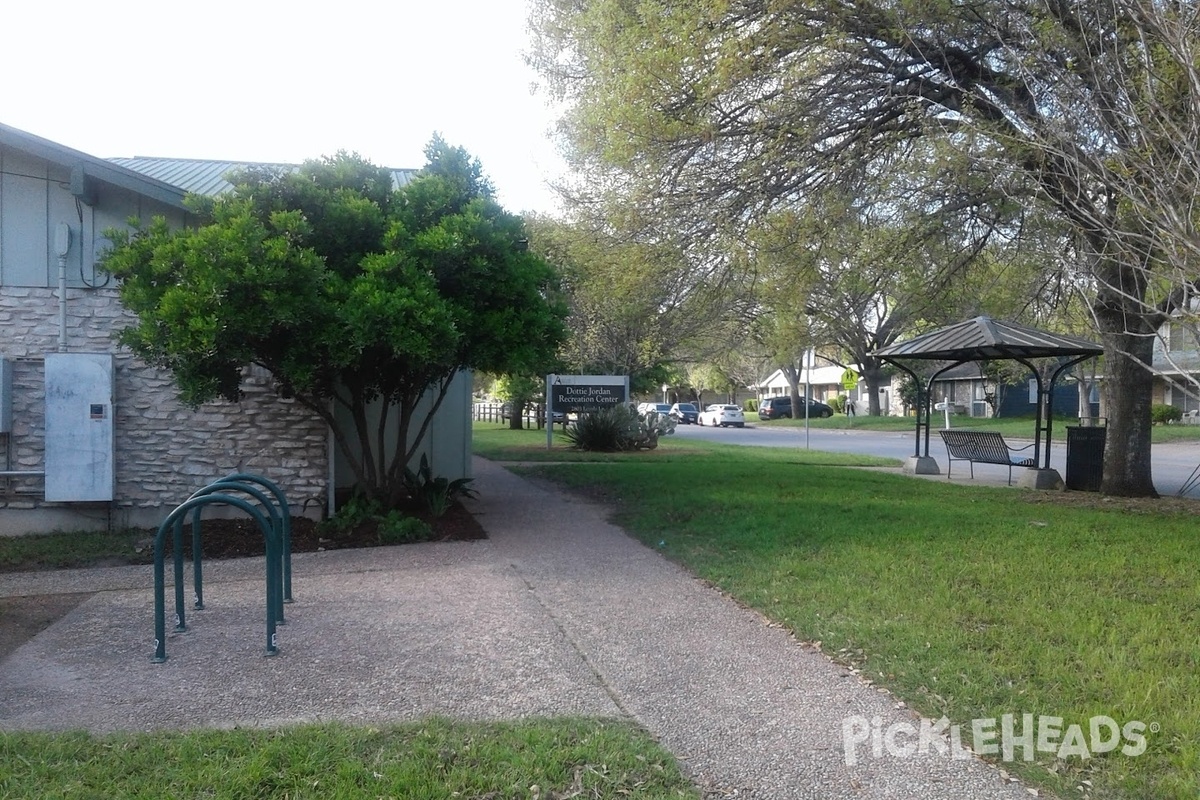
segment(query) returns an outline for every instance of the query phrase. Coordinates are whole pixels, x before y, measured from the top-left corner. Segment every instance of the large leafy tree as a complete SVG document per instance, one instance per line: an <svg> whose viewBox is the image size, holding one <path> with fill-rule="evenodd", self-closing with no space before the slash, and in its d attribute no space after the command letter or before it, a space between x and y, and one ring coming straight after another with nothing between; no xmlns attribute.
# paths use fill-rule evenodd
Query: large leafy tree
<svg viewBox="0 0 1200 800"><path fill-rule="evenodd" d="M570 308L569 335L560 354L567 367L585 373L629 375L635 392L656 394L684 353L704 348L727 329L734 313L720 287L697 283L686 250L668 237L649 231L631 231L601 214L568 220L535 218L530 222L531 247L559 267Z"/></svg>
<svg viewBox="0 0 1200 800"><path fill-rule="evenodd" d="M254 169L233 176L234 191L215 198L192 198L199 225L172 231L162 219L110 234L115 243L105 266L121 280L121 300L137 317L137 323L121 332L122 341L147 362L171 370L185 402L195 405L218 398L237 402L246 366L255 364L271 372L281 395L294 398L328 422L362 489L380 501L395 502L403 493L403 474L456 374L467 368L498 373L527 371L553 354L563 335L565 310L557 300L554 270L528 249L522 220L499 207L478 161L435 136L425 151L429 163L415 180L395 190L390 172L347 153L306 163L297 170Z"/></svg>
<svg viewBox="0 0 1200 800"><path fill-rule="evenodd" d="M921 140L959 151L1004 187L1021 187L1026 201L1044 204L1068 225L1094 286L1093 316L1104 339L1109 430L1103 490L1112 494L1153 495L1149 455L1152 345L1156 328L1194 293L1199 249L1193 198L1200 193L1200 67L1197 5L1149 0L1009 0L885 2L840 0L775 4L752 0L629 3L624 0L539 0L532 17L539 37L532 59L554 93L574 103L564 125L577 161L600 175L614 171L630 200L689 221L692 233L703 237L794 205L816 187L886 162Z"/></svg>
<svg viewBox="0 0 1200 800"><path fill-rule="evenodd" d="M800 352L813 345L842 366L858 365L867 386L868 410L873 416L880 413L878 390L888 375L888 366L872 353L928 326L951 322L958 314L954 289L981 259L997 229L994 212L986 219L956 217L954 226L939 217L912 213L908 207L891 202L894 195L861 185L853 192L842 186L810 193L802 205L774 213L749 236L760 276L759 307L769 323L761 330L771 330L779 340L780 363L792 386L793 402L798 402Z"/></svg>

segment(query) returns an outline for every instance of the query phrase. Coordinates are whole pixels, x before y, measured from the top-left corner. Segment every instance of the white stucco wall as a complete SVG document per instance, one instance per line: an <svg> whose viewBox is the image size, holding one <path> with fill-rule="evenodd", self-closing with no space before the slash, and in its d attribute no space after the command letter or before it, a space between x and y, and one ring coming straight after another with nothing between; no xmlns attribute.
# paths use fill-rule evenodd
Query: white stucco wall
<svg viewBox="0 0 1200 800"><path fill-rule="evenodd" d="M427 457L434 476L453 480L472 477L471 456L472 374L464 370L456 376L429 427L426 437L414 457L411 465L415 470L423 454ZM343 489L353 485L354 475L345 454L339 449L335 452L336 488ZM409 445L415 440L417 428L428 412L434 398L428 392L418 406L412 428L409 433ZM352 431L352 419L348 411L339 407L337 414L339 427ZM386 439L390 442L395 440L397 427L395 413L390 413L387 427ZM379 409L377 404L368 411L371 428L377 424ZM355 441L349 443L357 458L360 452Z"/></svg>

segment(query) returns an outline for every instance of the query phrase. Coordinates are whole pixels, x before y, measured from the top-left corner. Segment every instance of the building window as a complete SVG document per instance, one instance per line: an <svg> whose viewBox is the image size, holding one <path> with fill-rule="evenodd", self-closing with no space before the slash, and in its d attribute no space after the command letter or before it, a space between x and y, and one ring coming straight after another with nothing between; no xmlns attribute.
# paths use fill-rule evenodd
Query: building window
<svg viewBox="0 0 1200 800"><path fill-rule="evenodd" d="M1193 351L1198 350L1196 331L1192 325L1179 322L1172 322L1169 327L1168 351L1172 352Z"/></svg>

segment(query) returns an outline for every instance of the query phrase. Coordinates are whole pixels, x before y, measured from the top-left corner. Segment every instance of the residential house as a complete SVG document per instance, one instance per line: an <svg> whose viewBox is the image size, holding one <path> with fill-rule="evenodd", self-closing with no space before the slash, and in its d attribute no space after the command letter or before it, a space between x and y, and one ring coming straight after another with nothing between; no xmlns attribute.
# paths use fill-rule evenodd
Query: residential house
<svg viewBox="0 0 1200 800"><path fill-rule="evenodd" d="M860 380L856 388L848 393L841 382L846 367L831 365L809 369L801 369L799 379L800 395L804 395L807 385L811 394L811 399L827 403L835 397L848 395L855 403L862 414L868 406L866 394L868 388L865 382ZM774 372L757 387L760 399L768 397L786 395L790 393L790 385L781 368ZM890 384L876 388L880 393L880 407L885 414L897 414L901 412L892 407L894 393Z"/></svg>
<svg viewBox="0 0 1200 800"><path fill-rule="evenodd" d="M1154 375L1153 403L1174 406L1190 418L1200 417L1200 345L1198 345L1195 327L1175 319L1161 327L1155 341L1152 360Z"/></svg>
<svg viewBox="0 0 1200 800"><path fill-rule="evenodd" d="M997 387L996 382L983 378L977 363L969 362L952 368L938 377L931 389L933 404L950 403L951 412L980 418L1029 416L1036 413L1037 387L1033 378ZM1075 416L1078 412L1078 387L1074 384L1060 379L1055 387L1053 401L1053 413L1057 416ZM996 410L988 401L988 394L995 396Z"/></svg>

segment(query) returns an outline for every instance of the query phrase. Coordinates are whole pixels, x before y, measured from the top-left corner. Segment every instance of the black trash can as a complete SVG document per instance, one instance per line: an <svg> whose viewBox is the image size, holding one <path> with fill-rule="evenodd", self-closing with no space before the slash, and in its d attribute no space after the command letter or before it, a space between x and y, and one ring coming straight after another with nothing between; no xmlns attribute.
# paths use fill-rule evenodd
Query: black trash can
<svg viewBox="0 0 1200 800"><path fill-rule="evenodd" d="M1106 427L1095 427L1067 426L1067 440L1065 485L1068 490L1091 491L1099 491L1102 483L1104 452L1106 437Z"/></svg>

